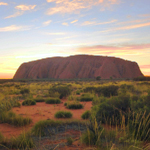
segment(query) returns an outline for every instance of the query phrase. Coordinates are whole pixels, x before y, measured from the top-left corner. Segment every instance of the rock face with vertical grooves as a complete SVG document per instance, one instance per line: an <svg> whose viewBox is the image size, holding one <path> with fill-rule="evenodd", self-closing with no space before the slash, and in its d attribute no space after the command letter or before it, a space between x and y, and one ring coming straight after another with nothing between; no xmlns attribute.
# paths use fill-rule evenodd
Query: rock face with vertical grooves
<svg viewBox="0 0 150 150"><path fill-rule="evenodd" d="M88 55L74 55L76 56L62 57L55 57L49 58L33 61L27 63L23 63L18 69L15 75L14 74L14 79L40 79L44 78L59 79L65 79L84 78L94 78L98 76L99 76L103 79L107 79L111 77L114 78L132 78L142 76L144 75L141 72L137 63L113 57L96 56Z"/></svg>

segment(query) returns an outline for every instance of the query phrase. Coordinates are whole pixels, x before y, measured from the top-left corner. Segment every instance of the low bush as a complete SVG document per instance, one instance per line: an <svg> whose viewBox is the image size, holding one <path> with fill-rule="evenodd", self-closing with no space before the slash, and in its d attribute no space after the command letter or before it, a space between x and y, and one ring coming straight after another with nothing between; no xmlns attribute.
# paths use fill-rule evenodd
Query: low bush
<svg viewBox="0 0 150 150"><path fill-rule="evenodd" d="M119 95L118 94L118 91L119 87L114 85L109 85L111 86L107 86L97 87L95 91L97 95L98 93L98 96L101 96L102 95L106 97L115 96Z"/></svg>
<svg viewBox="0 0 150 150"><path fill-rule="evenodd" d="M4 137L0 131L0 144L3 143L4 139Z"/></svg>
<svg viewBox="0 0 150 150"><path fill-rule="evenodd" d="M80 101L92 101L93 99L93 98L90 94L86 93L84 94L82 94L80 98Z"/></svg>
<svg viewBox="0 0 150 150"><path fill-rule="evenodd" d="M61 99L65 97L66 97L71 94L71 90L69 86L54 86L49 89L49 94L58 92L60 94L59 98Z"/></svg>
<svg viewBox="0 0 150 150"><path fill-rule="evenodd" d="M92 113L88 110L84 112L81 117L83 119L89 119L91 114Z"/></svg>
<svg viewBox="0 0 150 150"><path fill-rule="evenodd" d="M22 116L18 115L17 115L13 112L9 111L11 112L4 112L0 114L0 123L7 123L11 125L18 126L16 127L20 126L24 126L30 124L32 121L33 120L27 117L23 118Z"/></svg>
<svg viewBox="0 0 150 150"><path fill-rule="evenodd" d="M27 88L23 88L25 89L21 89L20 92L22 95L27 94L31 93L29 92L31 91Z"/></svg>
<svg viewBox="0 0 150 150"><path fill-rule="evenodd" d="M101 123L110 124L117 125L115 124L120 124L120 121L121 117L120 112L119 110L114 108L114 106L107 104L109 103L104 102L102 103L98 106L98 109L96 115L96 119L98 123L102 122Z"/></svg>
<svg viewBox="0 0 150 150"><path fill-rule="evenodd" d="M13 105L13 107L21 107L21 103L20 105L19 101L16 101Z"/></svg>
<svg viewBox="0 0 150 150"><path fill-rule="evenodd" d="M37 102L45 102L45 99L43 98L35 98L34 101Z"/></svg>
<svg viewBox="0 0 150 150"><path fill-rule="evenodd" d="M86 92L88 92L92 93L96 91L96 87L90 86L91 87L87 87L82 91Z"/></svg>
<svg viewBox="0 0 150 150"><path fill-rule="evenodd" d="M76 95L80 95L80 90L77 90L76 93Z"/></svg>
<svg viewBox="0 0 150 150"><path fill-rule="evenodd" d="M56 98L48 98L50 99L46 99L45 102L47 104L57 104L61 103L60 99Z"/></svg>
<svg viewBox="0 0 150 150"><path fill-rule="evenodd" d="M57 113L56 111L55 117L58 118L71 118L72 117L72 113L67 111L58 111Z"/></svg>
<svg viewBox="0 0 150 150"><path fill-rule="evenodd" d="M22 103L22 105L28 106L32 105L36 105L36 101L35 101L31 99L27 99L29 100L24 100Z"/></svg>
<svg viewBox="0 0 150 150"><path fill-rule="evenodd" d="M70 137L68 137L67 140L67 145L72 145L72 144L74 140Z"/></svg>

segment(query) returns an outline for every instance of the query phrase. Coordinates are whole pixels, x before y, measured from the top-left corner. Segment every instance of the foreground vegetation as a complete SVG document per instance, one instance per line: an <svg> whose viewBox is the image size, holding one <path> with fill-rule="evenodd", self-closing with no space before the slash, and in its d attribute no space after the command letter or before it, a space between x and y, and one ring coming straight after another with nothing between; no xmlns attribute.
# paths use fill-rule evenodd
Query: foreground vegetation
<svg viewBox="0 0 150 150"><path fill-rule="evenodd" d="M24 133L17 138L6 139L0 131L0 148L3 147L10 149L14 148L19 149L29 149L36 146L34 142L34 138L35 136L40 138L46 134L47 129L55 129L64 126L72 124L76 124L80 129L81 125L84 125L84 129L80 138L80 142L85 144L88 146L96 146L97 149L101 149L108 150L113 149L129 150L127 149L135 150L142 149L146 150L150 149L150 81L141 81L137 80L133 81L112 81L91 81L87 82L83 81L73 81L37 82L6 82L0 84L0 124L7 123L14 126L25 126L31 123L33 121L29 118L25 118L12 112L11 109L14 107L22 107L20 104L20 100L24 100L22 105L34 105L38 102L44 102L48 104L59 104L63 99L67 99L67 102L63 104L69 109L80 109L84 107L83 103L87 102L92 101L92 107L90 111L85 111L80 117L86 121L78 121L70 120L69 122L65 121L61 121L45 120L39 122L35 124L30 133ZM69 112L60 111L55 114L55 118L71 118L73 114ZM73 139L68 138L67 142L73 144ZM109 129L105 128L109 126Z"/></svg>

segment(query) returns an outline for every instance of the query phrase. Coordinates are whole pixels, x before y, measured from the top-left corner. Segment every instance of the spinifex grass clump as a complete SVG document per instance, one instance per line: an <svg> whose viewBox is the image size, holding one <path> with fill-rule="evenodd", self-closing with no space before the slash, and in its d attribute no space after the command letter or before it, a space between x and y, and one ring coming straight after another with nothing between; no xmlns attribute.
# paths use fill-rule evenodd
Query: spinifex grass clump
<svg viewBox="0 0 150 150"><path fill-rule="evenodd" d="M89 119L91 115L91 112L88 110L84 112L81 117L83 119Z"/></svg>
<svg viewBox="0 0 150 150"><path fill-rule="evenodd" d="M137 113L133 113L132 116L132 120L130 119L127 128L128 126L129 132L130 137L131 137L137 140L144 141L149 141L150 139L150 112L148 115L146 112L142 113L144 112L141 112Z"/></svg>
<svg viewBox="0 0 150 150"><path fill-rule="evenodd" d="M10 98L10 97L6 97L1 100L0 101L0 113L4 111L12 110L10 109L15 106L16 102L16 100Z"/></svg>
<svg viewBox="0 0 150 150"><path fill-rule="evenodd" d="M77 101L69 101L66 103L63 104L67 107L65 108L72 109L82 109L83 107L83 105Z"/></svg>
<svg viewBox="0 0 150 150"><path fill-rule="evenodd" d="M36 102L35 101L31 99L26 99L28 100L24 100L22 103L22 105L28 106L32 105L36 105Z"/></svg>
<svg viewBox="0 0 150 150"><path fill-rule="evenodd" d="M71 118L72 117L72 113L68 111L58 111L57 113L56 111L55 117L58 118Z"/></svg>
<svg viewBox="0 0 150 150"><path fill-rule="evenodd" d="M22 105L18 102L20 101L16 101L13 106L14 107L20 107Z"/></svg>
<svg viewBox="0 0 150 150"><path fill-rule="evenodd" d="M80 98L80 101L92 101L93 100L93 96L92 98L91 94L87 93L83 94L82 94Z"/></svg>
<svg viewBox="0 0 150 150"><path fill-rule="evenodd" d="M45 100L45 103L48 104L57 104L61 103L61 100L57 98L49 98Z"/></svg>
<svg viewBox="0 0 150 150"><path fill-rule="evenodd" d="M57 127L61 125L62 123L62 121L47 120L42 120L38 122L33 126L32 131L33 135L38 136L43 136L46 134L44 133L46 128L49 126L53 127Z"/></svg>
<svg viewBox="0 0 150 150"><path fill-rule="evenodd" d="M34 147L35 146L33 140L31 136L31 133L27 132L26 134L25 132L23 133L16 138L7 139L4 144L4 145L1 146L6 147L8 148L6 149L13 149L24 150L28 150Z"/></svg>
<svg viewBox="0 0 150 150"><path fill-rule="evenodd" d="M27 117L23 118L22 116L18 115L17 116L14 112L10 111L11 112L4 112L0 113L0 123L7 123L11 125L18 126L24 126L29 124L33 121L31 119Z"/></svg>

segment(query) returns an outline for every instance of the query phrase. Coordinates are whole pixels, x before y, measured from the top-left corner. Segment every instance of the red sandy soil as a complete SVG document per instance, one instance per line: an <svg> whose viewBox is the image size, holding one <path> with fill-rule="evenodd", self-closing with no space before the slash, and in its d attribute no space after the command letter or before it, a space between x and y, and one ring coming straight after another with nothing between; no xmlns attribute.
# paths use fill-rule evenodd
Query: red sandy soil
<svg viewBox="0 0 150 150"><path fill-rule="evenodd" d="M47 104L43 102L36 103L36 105L30 106L22 106L19 108L13 108L12 111L23 116L27 116L31 118L33 122L29 125L25 127L16 127L6 124L0 124L0 131L4 136L9 138L12 137L16 137L21 134L21 133L25 131L29 131L34 125L37 122L41 120L53 119L56 120L56 117L55 119L54 115L57 111L62 110L69 111L73 113L73 115L72 119L78 119L82 120L81 117L81 116L86 110L90 110L92 106L92 102L81 102L84 106L84 108L82 109L66 109L64 105L64 104L66 101L67 100L62 100L63 103L59 104Z"/></svg>

